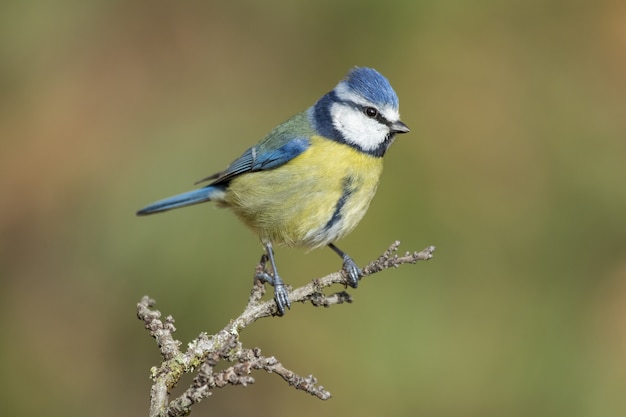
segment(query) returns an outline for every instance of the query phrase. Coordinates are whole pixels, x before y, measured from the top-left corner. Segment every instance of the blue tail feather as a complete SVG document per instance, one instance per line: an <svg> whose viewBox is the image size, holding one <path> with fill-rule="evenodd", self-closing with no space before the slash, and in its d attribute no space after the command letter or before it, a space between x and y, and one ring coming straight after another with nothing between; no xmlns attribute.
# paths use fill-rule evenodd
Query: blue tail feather
<svg viewBox="0 0 626 417"><path fill-rule="evenodd" d="M187 192L161 200L151 204L137 212L138 216L146 215L183 207L210 201L215 194L223 191L220 187L208 186L203 188Z"/></svg>

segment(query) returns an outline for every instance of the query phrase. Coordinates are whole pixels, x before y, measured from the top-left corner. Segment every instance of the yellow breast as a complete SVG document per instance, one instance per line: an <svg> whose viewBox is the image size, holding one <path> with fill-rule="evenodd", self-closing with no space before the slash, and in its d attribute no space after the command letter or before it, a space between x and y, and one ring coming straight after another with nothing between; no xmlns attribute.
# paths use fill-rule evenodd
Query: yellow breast
<svg viewBox="0 0 626 417"><path fill-rule="evenodd" d="M277 169L244 174L232 180L224 196L223 204L231 208L239 218L258 234L263 242L314 247L325 245L341 237L351 231L363 217L375 193L382 170L382 159L365 154L349 146L319 137L312 137L309 149Z"/></svg>

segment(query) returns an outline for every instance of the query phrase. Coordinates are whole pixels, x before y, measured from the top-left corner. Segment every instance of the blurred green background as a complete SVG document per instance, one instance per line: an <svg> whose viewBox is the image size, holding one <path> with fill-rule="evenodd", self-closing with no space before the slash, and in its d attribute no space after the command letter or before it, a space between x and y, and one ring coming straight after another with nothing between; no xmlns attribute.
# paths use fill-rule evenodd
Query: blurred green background
<svg viewBox="0 0 626 417"><path fill-rule="evenodd" d="M299 1L274 1L191 2L141 1L5 1L0 8L0 308L3 326L0 342L2 414L16 416L55 415L73 416L148 415L149 367L160 362L156 346L135 316L135 305L144 293L156 298L158 309L177 318L178 336L185 344L201 331L216 332L243 309L262 248L254 236L229 213L207 204L148 218L136 218L134 212L149 202L192 188L192 182L221 169L278 123L307 107L337 83L353 65L375 67L390 79L400 98L402 118L413 130L390 149L379 192L362 224L338 245L363 264L377 257L394 239L402 240L401 250L420 250L431 243L438 247L434 261L384 272L352 291L356 303L324 310L296 304L285 318L262 320L243 333L243 341L281 359L286 366L304 375L313 374L335 396L325 403L289 387L277 376L258 373L254 386L221 389L195 409L192 415L523 416L626 416L626 3L619 1ZM341 263L330 250L306 251L284 248L277 253L282 275L294 286L338 269Z"/></svg>

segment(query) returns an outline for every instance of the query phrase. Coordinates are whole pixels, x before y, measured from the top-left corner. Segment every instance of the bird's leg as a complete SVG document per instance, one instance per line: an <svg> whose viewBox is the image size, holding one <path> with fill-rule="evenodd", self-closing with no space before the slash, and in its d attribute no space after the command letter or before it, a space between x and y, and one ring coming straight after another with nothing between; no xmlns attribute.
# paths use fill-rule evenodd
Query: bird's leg
<svg viewBox="0 0 626 417"><path fill-rule="evenodd" d="M347 254L331 243L327 245L331 249L343 259L343 269L346 273L347 277L348 285L356 289L358 285L358 281L363 275L361 269L357 265Z"/></svg>
<svg viewBox="0 0 626 417"><path fill-rule="evenodd" d="M285 308L290 308L290 302L288 296L288 292L284 283L278 274L274 258L272 244L268 242L265 244L267 259L268 257L272 268L272 275L266 272L260 273L255 276L255 278L263 282L268 283L274 287L274 297L277 307L277 312L280 317L285 314Z"/></svg>

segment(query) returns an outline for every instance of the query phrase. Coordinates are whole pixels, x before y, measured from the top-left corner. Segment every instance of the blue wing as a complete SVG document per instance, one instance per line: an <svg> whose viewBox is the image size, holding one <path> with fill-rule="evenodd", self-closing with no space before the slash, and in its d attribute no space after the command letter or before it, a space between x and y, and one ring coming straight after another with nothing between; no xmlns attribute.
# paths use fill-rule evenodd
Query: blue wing
<svg viewBox="0 0 626 417"><path fill-rule="evenodd" d="M231 179L244 173L276 168L286 163L302 153L309 147L310 141L303 137L297 137L283 143L279 148L269 149L269 143L263 142L247 150L224 171L199 181L214 180L211 184L199 189L187 192L155 202L137 212L138 215L146 215L210 201L217 195L222 194L228 183Z"/></svg>
<svg viewBox="0 0 626 417"><path fill-rule="evenodd" d="M227 169L196 182L196 184L213 179L212 185L225 184L235 177L244 173L273 169L278 167L288 162L306 150L310 145L309 139L304 137L297 137L288 141L281 146L275 149L267 149L266 142L252 147L247 150L237 159L229 165Z"/></svg>

